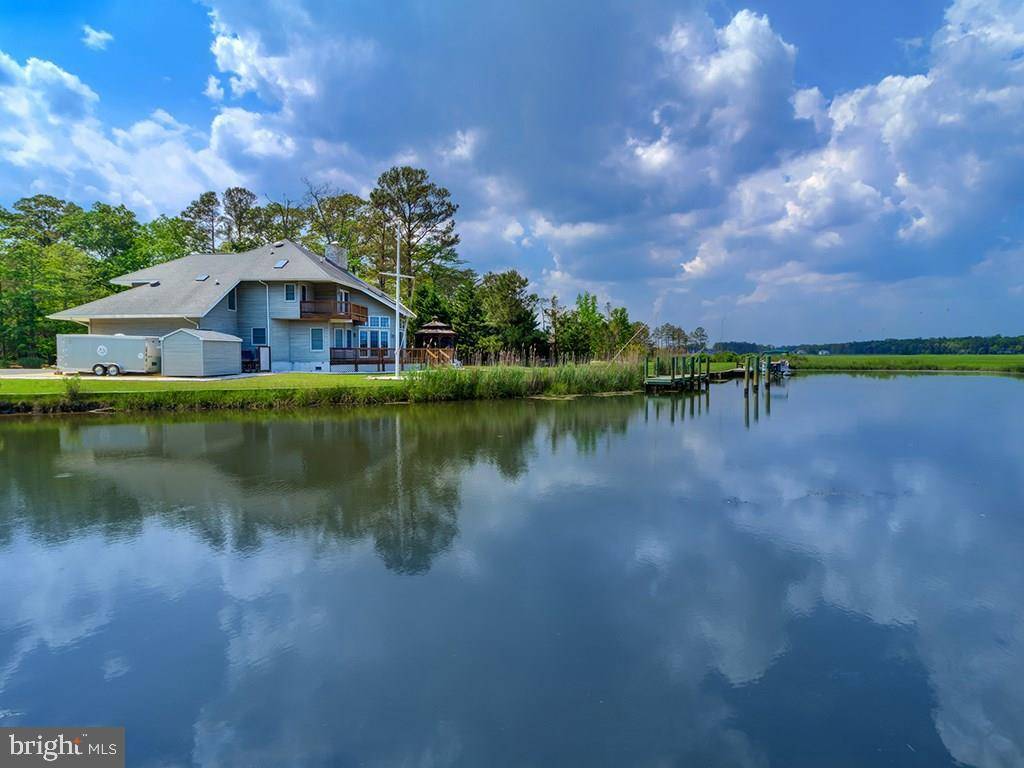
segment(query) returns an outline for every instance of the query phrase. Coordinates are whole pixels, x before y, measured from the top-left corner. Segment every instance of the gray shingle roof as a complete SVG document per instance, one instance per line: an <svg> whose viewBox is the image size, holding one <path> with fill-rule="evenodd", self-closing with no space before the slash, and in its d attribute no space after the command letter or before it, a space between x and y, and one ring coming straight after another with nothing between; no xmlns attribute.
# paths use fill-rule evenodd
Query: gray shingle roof
<svg viewBox="0 0 1024 768"><path fill-rule="evenodd" d="M240 253L193 254L115 278L112 283L133 288L83 305L50 315L51 320L85 320L93 318L204 317L234 287L241 281L333 282L369 294L393 309L395 305L393 298L344 269L290 240L285 240ZM287 260L282 268L275 269L274 264ZM402 313L411 317L411 312L403 305ZM209 275L205 280L195 280L200 275Z"/></svg>
<svg viewBox="0 0 1024 768"><path fill-rule="evenodd" d="M219 341L242 342L242 339L233 335L215 331L201 329L187 328L182 328L171 332L162 338L179 333L186 333L203 340Z"/></svg>

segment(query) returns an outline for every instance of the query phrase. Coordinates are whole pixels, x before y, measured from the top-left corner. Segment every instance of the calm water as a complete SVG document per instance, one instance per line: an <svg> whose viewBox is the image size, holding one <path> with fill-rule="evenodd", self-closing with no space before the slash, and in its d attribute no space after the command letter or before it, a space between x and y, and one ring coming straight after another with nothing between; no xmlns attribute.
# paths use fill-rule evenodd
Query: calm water
<svg viewBox="0 0 1024 768"><path fill-rule="evenodd" d="M1024 752L1024 379L973 376L821 377L794 379L745 416L742 395L732 384L717 386L706 401L625 397L391 408L330 414L124 421L101 418L0 422L0 725L126 725L129 765L608 766L1020 766Z"/></svg>

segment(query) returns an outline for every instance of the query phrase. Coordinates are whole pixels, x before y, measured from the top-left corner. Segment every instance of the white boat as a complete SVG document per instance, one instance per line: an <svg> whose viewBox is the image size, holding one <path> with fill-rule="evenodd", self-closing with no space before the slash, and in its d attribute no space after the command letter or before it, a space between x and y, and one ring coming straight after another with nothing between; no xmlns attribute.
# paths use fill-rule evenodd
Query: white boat
<svg viewBox="0 0 1024 768"><path fill-rule="evenodd" d="M771 374L785 377L791 375L790 366L788 360L784 359L771 362ZM767 360L763 359L760 367L761 373L766 375L768 372L768 364Z"/></svg>

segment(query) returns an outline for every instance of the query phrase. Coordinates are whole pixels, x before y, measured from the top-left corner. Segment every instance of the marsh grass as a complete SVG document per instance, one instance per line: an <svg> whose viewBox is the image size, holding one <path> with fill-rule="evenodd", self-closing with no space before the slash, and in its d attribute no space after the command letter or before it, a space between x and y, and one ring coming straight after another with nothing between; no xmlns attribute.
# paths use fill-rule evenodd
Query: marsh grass
<svg viewBox="0 0 1024 768"><path fill-rule="evenodd" d="M579 395L638 390L643 383L641 366L636 364L603 363L571 364L549 367L498 366L460 369L448 368L433 368L411 374L409 378L409 400L413 402L455 400L515 398L544 395Z"/></svg>
<svg viewBox="0 0 1024 768"><path fill-rule="evenodd" d="M825 355L787 356L793 370L822 371L978 371L1024 373L1024 355Z"/></svg>
<svg viewBox="0 0 1024 768"><path fill-rule="evenodd" d="M332 386L279 389L177 389L112 393L72 391L66 382L63 394L14 397L0 395L0 413L49 413L90 411L177 412L225 410L261 410L351 406L398 402L429 402L518 398L540 395L581 395L638 390L643 384L641 366L633 364L591 363L532 368L513 366L454 368L433 368L411 373L401 380L384 379Z"/></svg>

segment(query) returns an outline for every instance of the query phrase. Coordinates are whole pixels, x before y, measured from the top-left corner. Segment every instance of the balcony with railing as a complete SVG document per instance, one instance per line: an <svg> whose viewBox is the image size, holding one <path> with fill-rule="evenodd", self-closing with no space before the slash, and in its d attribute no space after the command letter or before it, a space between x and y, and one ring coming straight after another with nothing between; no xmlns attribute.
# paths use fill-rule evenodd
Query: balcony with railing
<svg viewBox="0 0 1024 768"><path fill-rule="evenodd" d="M307 319L349 320L355 323L364 324L368 322L368 311L367 307L348 301L332 299L314 299L316 300L300 301L300 318Z"/></svg>

